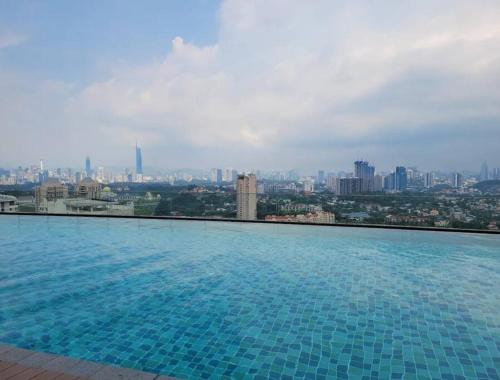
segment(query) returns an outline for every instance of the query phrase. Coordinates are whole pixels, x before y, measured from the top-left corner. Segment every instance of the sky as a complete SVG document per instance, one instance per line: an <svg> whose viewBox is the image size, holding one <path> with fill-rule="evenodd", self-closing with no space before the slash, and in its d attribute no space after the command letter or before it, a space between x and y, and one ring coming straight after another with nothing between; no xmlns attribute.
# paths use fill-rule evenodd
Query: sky
<svg viewBox="0 0 500 380"><path fill-rule="evenodd" d="M0 167L34 164L43 158L46 166L82 168L87 154L96 166L133 166L136 140L142 148L144 167L169 168L233 167L243 170L255 169L350 170L355 159L367 159L380 170L390 170L397 165L416 166L424 170L476 170L485 159L492 166L500 166L500 4L497 0L428 0L408 1L316 0L138 1L106 0L68 1L1 0L0 5Z"/></svg>

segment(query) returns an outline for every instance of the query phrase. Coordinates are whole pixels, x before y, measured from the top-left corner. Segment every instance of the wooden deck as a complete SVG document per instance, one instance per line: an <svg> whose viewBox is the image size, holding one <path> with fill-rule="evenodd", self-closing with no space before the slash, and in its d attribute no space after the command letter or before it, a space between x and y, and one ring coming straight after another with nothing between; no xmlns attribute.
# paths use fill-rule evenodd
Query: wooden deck
<svg viewBox="0 0 500 380"><path fill-rule="evenodd" d="M174 380L174 378L166 376L138 371L126 368L112 366L86 361L78 360L56 355L36 352L24 349L20 349L9 345L0 344L0 380Z"/></svg>

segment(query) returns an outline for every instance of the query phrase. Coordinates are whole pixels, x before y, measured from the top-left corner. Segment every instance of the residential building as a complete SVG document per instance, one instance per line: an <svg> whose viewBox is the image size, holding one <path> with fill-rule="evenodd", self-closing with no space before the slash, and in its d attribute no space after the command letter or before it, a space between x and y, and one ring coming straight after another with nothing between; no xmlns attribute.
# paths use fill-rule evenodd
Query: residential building
<svg viewBox="0 0 500 380"><path fill-rule="evenodd" d="M424 177L424 187L427 188L432 188L434 185L434 176L432 172L427 172Z"/></svg>
<svg viewBox="0 0 500 380"><path fill-rule="evenodd" d="M333 173L328 173L326 180L326 186L328 190L332 192L336 192L336 188L337 178Z"/></svg>
<svg viewBox="0 0 500 380"><path fill-rule="evenodd" d="M348 195L360 193L362 192L362 179L357 177L352 177L350 178L337 178L336 191L338 195Z"/></svg>
<svg viewBox="0 0 500 380"><path fill-rule="evenodd" d="M96 200L101 198L101 194L102 188L101 184L87 177L81 181L75 186L74 195L75 197L79 198L92 199Z"/></svg>
<svg viewBox="0 0 500 380"><path fill-rule="evenodd" d="M361 192L372 192L374 187L374 177L375 167L369 165L368 161L356 161L354 164L355 169L354 176L361 179Z"/></svg>
<svg viewBox="0 0 500 380"><path fill-rule="evenodd" d="M239 175L237 181L236 193L237 197L237 218L243 220L253 220L257 219L257 182L256 177L253 173L248 175Z"/></svg>
<svg viewBox="0 0 500 380"><path fill-rule="evenodd" d="M381 192L383 189L383 184L384 186L383 180L384 182L384 176L380 174L378 174L374 176L374 180L373 191L377 192Z"/></svg>
<svg viewBox="0 0 500 380"><path fill-rule="evenodd" d="M35 208L37 212L47 212L49 203L54 202L59 199L63 199L68 197L68 188L57 179L51 178L35 188Z"/></svg>

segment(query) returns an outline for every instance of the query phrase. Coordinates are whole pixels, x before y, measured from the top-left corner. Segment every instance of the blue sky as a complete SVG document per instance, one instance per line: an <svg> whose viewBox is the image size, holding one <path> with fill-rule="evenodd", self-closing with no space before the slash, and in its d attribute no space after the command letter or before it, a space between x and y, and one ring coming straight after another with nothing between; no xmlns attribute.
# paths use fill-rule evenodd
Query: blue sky
<svg viewBox="0 0 500 380"><path fill-rule="evenodd" d="M492 166L500 166L500 4L497 0L383 1L317 0L313 2L276 0L172 1L4 1L0 2L0 134L0 166L29 165L43 157L48 166L81 167L87 153L98 166L132 166L135 140L142 146L145 165L162 168L191 167L235 167L242 170L256 169L349 170L354 159L368 159L380 170L390 170L396 165L416 166L422 169L476 170L484 159Z"/></svg>
<svg viewBox="0 0 500 380"><path fill-rule="evenodd" d="M0 8L0 30L11 33L25 39L20 48L4 52L1 57L1 65L25 71L35 78L74 81L78 83L85 83L109 74L106 69L120 61L128 65L140 64L164 57L170 47L170 41L180 34L187 40L199 45L212 44L217 40L217 11L220 4L216 1L201 0L195 1L125 1L113 0L65 1L61 0L49 1L15 1L2 1Z"/></svg>

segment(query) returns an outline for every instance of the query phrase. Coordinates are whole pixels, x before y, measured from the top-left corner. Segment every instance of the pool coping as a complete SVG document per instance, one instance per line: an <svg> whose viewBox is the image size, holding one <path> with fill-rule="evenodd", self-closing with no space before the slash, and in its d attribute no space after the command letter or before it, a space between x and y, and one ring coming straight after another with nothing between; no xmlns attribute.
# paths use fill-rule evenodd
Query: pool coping
<svg viewBox="0 0 500 380"><path fill-rule="evenodd" d="M9 345L0 343L0 379L25 380L84 380L178 380L173 377L141 371L123 367L115 366L94 362L76 359L64 356L24 349Z"/></svg>
<svg viewBox="0 0 500 380"><path fill-rule="evenodd" d="M155 220L168 220L191 221L218 222L245 223L283 225L315 226L328 227L375 228L381 229L404 230L425 231L442 232L466 233L485 234L500 234L500 230L486 230L472 229L416 226L396 225L374 224L368 224L358 223L354 224L346 223L314 223L300 222L278 221L254 220L242 220L234 218L217 218L199 217L177 216L151 216L107 215L99 215L68 213L47 213L25 212L11 212L7 213L0 213L0 216L7 215L49 217L71 217L94 218L122 219Z"/></svg>

